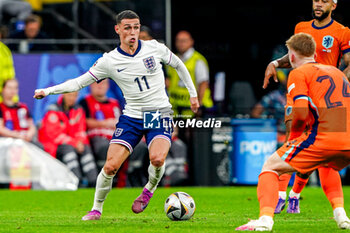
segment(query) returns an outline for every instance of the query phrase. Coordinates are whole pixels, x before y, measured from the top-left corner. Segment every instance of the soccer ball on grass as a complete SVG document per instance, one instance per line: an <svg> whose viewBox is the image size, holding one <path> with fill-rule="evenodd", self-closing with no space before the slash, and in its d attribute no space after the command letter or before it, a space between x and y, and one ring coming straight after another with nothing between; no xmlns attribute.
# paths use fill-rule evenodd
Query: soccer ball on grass
<svg viewBox="0 0 350 233"><path fill-rule="evenodd" d="M167 216L170 219L174 221L185 220L189 220L193 215L196 209L194 200L193 199L190 195L184 192L175 192L168 197L165 202L164 209L165 212Z"/></svg>

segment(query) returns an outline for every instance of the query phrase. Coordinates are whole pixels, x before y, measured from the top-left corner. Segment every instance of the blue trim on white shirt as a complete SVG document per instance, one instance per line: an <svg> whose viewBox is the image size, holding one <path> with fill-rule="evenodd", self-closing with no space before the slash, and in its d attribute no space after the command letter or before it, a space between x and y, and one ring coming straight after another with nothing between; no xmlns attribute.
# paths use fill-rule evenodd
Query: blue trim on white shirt
<svg viewBox="0 0 350 233"><path fill-rule="evenodd" d="M138 46L134 54L130 54L126 52L119 47L117 47L117 51L122 54L126 56L133 57L135 57L137 55L141 48L141 42L142 41L138 40Z"/></svg>

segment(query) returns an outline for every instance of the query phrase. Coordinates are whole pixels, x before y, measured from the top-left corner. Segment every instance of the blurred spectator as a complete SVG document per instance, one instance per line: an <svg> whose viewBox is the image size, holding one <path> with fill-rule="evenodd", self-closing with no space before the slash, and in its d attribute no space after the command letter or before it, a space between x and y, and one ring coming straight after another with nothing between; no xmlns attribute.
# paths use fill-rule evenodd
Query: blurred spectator
<svg viewBox="0 0 350 233"><path fill-rule="evenodd" d="M231 115L236 118L249 117L250 112L251 114L252 109L256 103L256 100L253 88L250 82L246 81L234 81L230 89L229 96L228 110Z"/></svg>
<svg viewBox="0 0 350 233"><path fill-rule="evenodd" d="M21 24L32 12L32 8L30 4L26 1L22 0L0 0L0 24L4 24L4 16L6 15L10 16L13 20L12 21L18 22Z"/></svg>
<svg viewBox="0 0 350 233"><path fill-rule="evenodd" d="M251 115L254 118L273 118L277 120L278 142L281 146L285 141L285 134L286 130L284 122L284 118L285 112L284 106L286 105L286 94L287 74L281 69L277 69L277 76L279 80L279 88L273 91L262 97L261 101L259 102L253 107Z"/></svg>
<svg viewBox="0 0 350 233"><path fill-rule="evenodd" d="M121 114L120 106L117 100L107 97L107 92L109 88L109 84L108 80L104 80L99 83L96 82L90 85L90 94L80 101L80 105L85 109L87 128L87 132L96 162L98 170L102 169L105 163L109 143L115 130L115 126ZM127 163L126 161L118 172L117 179L117 187L123 187L126 185L127 175Z"/></svg>
<svg viewBox="0 0 350 233"><path fill-rule="evenodd" d="M15 70L14 68L12 54L10 50L6 45L1 42L2 39L5 38L6 32L7 32L6 27L2 26L0 28L0 94L2 89L3 85L6 80L13 79L15 76Z"/></svg>
<svg viewBox="0 0 350 233"><path fill-rule="evenodd" d="M23 31L16 31L10 34L10 38L13 39L24 39L18 44L13 44L9 45L9 47L12 51L16 51L22 53L24 53L36 51L36 52L41 51L47 51L52 50L53 46L48 44L42 43L32 43L31 40L38 39L48 39L48 37L45 32L42 32L41 29L42 21L40 17L36 15L31 15L25 19L25 26Z"/></svg>
<svg viewBox="0 0 350 233"><path fill-rule="evenodd" d="M212 108L213 104L209 87L209 67L207 61L203 55L202 55L193 48L194 41L190 33L186 31L180 31L176 37L175 43L178 54L180 58L186 66L192 78L194 83L197 87L198 96L199 102L205 109ZM173 108L175 116L179 114L189 116L193 116L193 113L190 108L189 94L184 84L177 74L174 68L168 67L167 72L169 80L167 82L169 94L169 98Z"/></svg>
<svg viewBox="0 0 350 233"><path fill-rule="evenodd" d="M153 38L151 29L149 27L142 25L140 29L139 39L142 40L152 40Z"/></svg>
<svg viewBox="0 0 350 233"><path fill-rule="evenodd" d="M32 118L29 110L25 103L14 102L14 97L18 95L19 88L18 85L18 80L14 79L4 81L3 86L2 95L3 101L0 105L0 135L4 137L8 137L17 138L36 144L37 146L42 147L38 142L35 136L37 131Z"/></svg>
<svg viewBox="0 0 350 233"><path fill-rule="evenodd" d="M48 112L44 115L39 132L39 140L43 145L45 150L54 157L65 163L72 172L78 177L80 181L84 181L83 176L87 177L88 186L92 187L95 185L96 179L98 173L94 157L91 150L86 132L86 120L83 108L80 106L75 104L78 96L78 92L63 94L56 104L50 105Z"/></svg>

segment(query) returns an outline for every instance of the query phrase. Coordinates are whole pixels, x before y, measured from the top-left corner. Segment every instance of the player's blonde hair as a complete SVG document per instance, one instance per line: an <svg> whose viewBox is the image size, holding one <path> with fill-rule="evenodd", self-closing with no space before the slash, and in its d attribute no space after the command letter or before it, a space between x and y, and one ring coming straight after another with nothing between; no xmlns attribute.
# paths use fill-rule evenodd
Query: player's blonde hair
<svg viewBox="0 0 350 233"><path fill-rule="evenodd" d="M316 44L312 36L306 33L298 33L290 37L286 42L286 46L290 49L294 50L297 54L306 57L310 57L314 55L316 48Z"/></svg>

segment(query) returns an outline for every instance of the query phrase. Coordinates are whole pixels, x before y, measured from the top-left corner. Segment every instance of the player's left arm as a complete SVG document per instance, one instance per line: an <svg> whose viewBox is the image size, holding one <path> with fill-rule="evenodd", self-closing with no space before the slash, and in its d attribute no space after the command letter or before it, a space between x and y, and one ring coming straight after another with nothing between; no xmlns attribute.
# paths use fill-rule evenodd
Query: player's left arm
<svg viewBox="0 0 350 233"><path fill-rule="evenodd" d="M198 88L198 95L199 103L202 104L202 102L205 92L209 87L209 69L206 64L202 60L198 60L196 63L195 70L195 75Z"/></svg>
<svg viewBox="0 0 350 233"><path fill-rule="evenodd" d="M184 64L177 56L173 54L173 56L175 56L172 61L176 61L172 64L174 65L173 68L175 68L180 78L181 78L189 92L190 96L191 110L196 114L200 106L197 96L197 92L195 87L193 83L190 75L189 72Z"/></svg>
<svg viewBox="0 0 350 233"><path fill-rule="evenodd" d="M340 49L343 55L343 60L345 64L345 68L343 71L343 72L347 77L350 81L350 30L348 27L344 27L341 31L340 41Z"/></svg>
<svg viewBox="0 0 350 233"><path fill-rule="evenodd" d="M167 47L163 45L160 50L163 50L163 60L165 64L169 65L174 68L177 72L180 78L183 82L188 90L190 95L191 110L196 114L200 106L198 99L197 94L196 88L188 71L185 65L181 60L180 58L170 51Z"/></svg>
<svg viewBox="0 0 350 233"><path fill-rule="evenodd" d="M345 68L343 71L345 75L346 75L349 80L350 80L350 52L347 53L343 55L343 60L345 64L346 67Z"/></svg>

